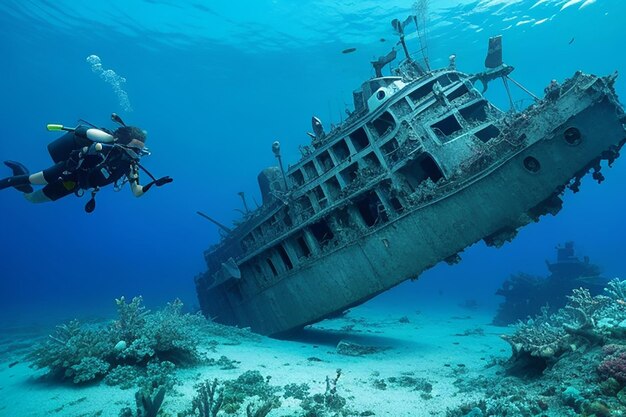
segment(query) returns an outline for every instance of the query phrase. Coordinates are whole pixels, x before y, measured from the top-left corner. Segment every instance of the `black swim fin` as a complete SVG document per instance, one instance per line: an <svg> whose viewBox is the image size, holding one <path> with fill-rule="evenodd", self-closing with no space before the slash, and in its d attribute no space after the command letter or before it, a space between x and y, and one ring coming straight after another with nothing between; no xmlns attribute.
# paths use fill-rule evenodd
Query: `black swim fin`
<svg viewBox="0 0 626 417"><path fill-rule="evenodd" d="M18 190L24 193L29 193L33 192L33 188L28 180L29 178L29 170L22 164L18 162L12 161L4 161L4 164L12 170L13 174L13 178L8 178L2 181L3 186L5 182L7 183L5 187L12 186Z"/></svg>

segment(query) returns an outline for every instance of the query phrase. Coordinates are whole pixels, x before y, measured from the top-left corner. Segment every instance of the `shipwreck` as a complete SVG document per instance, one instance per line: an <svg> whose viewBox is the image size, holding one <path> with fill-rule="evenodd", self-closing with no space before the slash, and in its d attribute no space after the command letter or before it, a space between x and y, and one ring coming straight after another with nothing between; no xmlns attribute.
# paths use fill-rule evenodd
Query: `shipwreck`
<svg viewBox="0 0 626 417"><path fill-rule="evenodd" d="M490 38L485 71L477 74L458 72L453 55L447 68L431 69L427 59L414 59L409 55L404 36L406 22L393 21L406 57L385 76L382 70L397 58L395 50L373 63L376 75L353 93L354 109L346 120L326 132L319 118L312 117L311 145L302 147L302 159L283 170L279 142L272 145L279 165L265 170L258 176L263 205L251 211L245 203L244 217L230 228L201 213L220 227L221 241L204 251L207 270L194 278L202 313L221 323L249 328L261 334L278 335L321 320L359 304L404 281L443 261L456 263L462 250L480 240L497 247L512 239L519 228L547 214L556 214L562 206L561 196L567 187L577 190L582 177L591 171L598 182L602 182L601 161L613 163L626 139L626 116L613 88L617 74L603 77L577 72L563 83L551 82L540 99L510 77L513 68L502 62L502 38ZM508 93L514 83L533 97L533 104L518 110L511 98L511 110L502 111L482 96L489 83L502 81Z"/></svg>

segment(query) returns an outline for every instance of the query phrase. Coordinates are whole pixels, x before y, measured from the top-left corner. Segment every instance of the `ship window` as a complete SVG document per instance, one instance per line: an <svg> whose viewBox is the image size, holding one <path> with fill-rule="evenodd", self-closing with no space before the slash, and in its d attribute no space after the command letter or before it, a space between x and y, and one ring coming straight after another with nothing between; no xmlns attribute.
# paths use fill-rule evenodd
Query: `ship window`
<svg viewBox="0 0 626 417"><path fill-rule="evenodd" d="M344 140L341 140L335 144L332 148L333 151L338 161L343 161L349 157L350 156L350 152L348 147Z"/></svg>
<svg viewBox="0 0 626 417"><path fill-rule="evenodd" d="M392 115L388 112L384 112L383 114L372 122L371 121L371 126L375 130L379 137L383 137L387 132L392 131L395 127L395 121Z"/></svg>
<svg viewBox="0 0 626 417"><path fill-rule="evenodd" d="M343 179L346 184L349 184L356 179L358 170L358 165L357 163L353 163L353 164L349 166L340 173Z"/></svg>
<svg viewBox="0 0 626 417"><path fill-rule="evenodd" d="M451 115L436 123L431 126L434 132L439 136L442 134L444 136L448 136L458 131L462 128L460 124L454 115L455 114L451 114Z"/></svg>
<svg viewBox="0 0 626 417"><path fill-rule="evenodd" d="M251 235L247 235L240 243L240 245L241 249L245 252L246 251L253 246L254 242L254 240L252 236Z"/></svg>
<svg viewBox="0 0 626 417"><path fill-rule="evenodd" d="M459 111L460 113L467 122L472 123L483 121L487 120L487 115L486 108L487 110L487 105L486 101L482 100L464 108Z"/></svg>
<svg viewBox="0 0 626 417"><path fill-rule="evenodd" d="M325 172L333 168L334 166L333 162L328 151L323 151L317 158L320 165L324 171Z"/></svg>
<svg viewBox="0 0 626 417"><path fill-rule="evenodd" d="M309 198L305 195L298 199L297 202L300 207L301 212L306 216L313 214L313 207Z"/></svg>
<svg viewBox="0 0 626 417"><path fill-rule="evenodd" d="M401 213L404 209L404 208L401 203L397 197L391 197L389 200L390 204L391 202L392 207L396 212Z"/></svg>
<svg viewBox="0 0 626 417"><path fill-rule="evenodd" d="M310 256L311 255L311 251L304 238L304 236L298 236L296 239L296 244L294 248L296 252L298 259L306 258Z"/></svg>
<svg viewBox="0 0 626 417"><path fill-rule="evenodd" d="M257 262L256 260L252 262L254 267L255 272L257 273L259 277L263 277L264 275L262 270L260 266Z"/></svg>
<svg viewBox="0 0 626 417"><path fill-rule="evenodd" d="M430 179L434 182L436 182L443 177L443 173L437 164L431 156L427 154L423 154L422 156L403 167L400 171L405 177L408 183L414 191L415 191L420 183L426 179Z"/></svg>
<svg viewBox="0 0 626 417"><path fill-rule="evenodd" d="M300 170L296 170L291 174L290 175L291 178L295 185L300 186L304 184L304 177L301 171Z"/></svg>
<svg viewBox="0 0 626 417"><path fill-rule="evenodd" d="M321 187L319 186L318 186L313 189L313 194L317 200L320 207L320 208L324 208L326 207L328 202L326 197Z"/></svg>
<svg viewBox="0 0 626 417"><path fill-rule="evenodd" d="M289 207L287 206L281 212L280 211L282 220L286 226L291 227L293 223L292 221Z"/></svg>
<svg viewBox="0 0 626 417"><path fill-rule="evenodd" d="M430 93L432 92L432 90L433 86L436 81L437 80L433 79L409 94L409 96L416 104L420 101Z"/></svg>
<svg viewBox="0 0 626 417"><path fill-rule="evenodd" d="M442 87L445 87L457 81L459 81L459 78L458 74L454 73L448 73L438 77L437 81L439 82Z"/></svg>
<svg viewBox="0 0 626 417"><path fill-rule="evenodd" d="M324 246L334 238L334 234L333 234L325 220L322 220L318 222L311 225L310 229L313 235L320 245L320 246Z"/></svg>
<svg viewBox="0 0 626 417"><path fill-rule="evenodd" d="M437 80L441 86L442 88L447 86L451 84L453 82L448 78L447 74L439 77Z"/></svg>
<svg viewBox="0 0 626 417"><path fill-rule="evenodd" d="M354 224L350 215L347 209L345 208L341 208L343 209L337 209L334 214L335 217L340 228L344 229L352 229L354 228Z"/></svg>
<svg viewBox="0 0 626 417"><path fill-rule="evenodd" d="M453 91L449 94L447 96L450 101L452 101L461 96L469 92L468 87L464 84L461 85L461 86Z"/></svg>
<svg viewBox="0 0 626 417"><path fill-rule="evenodd" d="M371 168L380 168L381 164L377 156L374 152L371 152L364 157L362 161L364 162L364 167Z"/></svg>
<svg viewBox="0 0 626 417"><path fill-rule="evenodd" d="M385 156L389 161L394 162L398 160L399 156L397 152L399 147L398 144L397 140L394 138L388 142L381 147L381 149Z"/></svg>
<svg viewBox="0 0 626 417"><path fill-rule="evenodd" d="M493 125L489 125L481 130L474 133L475 136L483 142L487 142L492 139L497 137L500 133L499 129Z"/></svg>
<svg viewBox="0 0 626 417"><path fill-rule="evenodd" d="M261 231L260 228L256 228L251 231L252 236L256 239L255 240L263 239L262 238L263 236Z"/></svg>
<svg viewBox="0 0 626 417"><path fill-rule="evenodd" d="M410 113L411 112L411 108L406 99L404 97L392 106L392 108L393 112L399 117L403 116Z"/></svg>
<svg viewBox="0 0 626 417"><path fill-rule="evenodd" d="M312 161L308 161L303 167L308 179L312 179L316 177L318 175L314 165Z"/></svg>
<svg viewBox="0 0 626 417"><path fill-rule="evenodd" d="M287 269L288 270L292 270L293 268L293 264L290 259L285 249L282 245L278 245L276 248L281 258Z"/></svg>
<svg viewBox="0 0 626 417"><path fill-rule="evenodd" d="M356 150L358 152L360 151L369 145L369 141L366 133L363 128L359 128L353 132L349 135Z"/></svg>
<svg viewBox="0 0 626 417"><path fill-rule="evenodd" d="M338 198L341 190L339 182L336 177L332 176L325 184L326 184L326 188L329 194L329 195L333 200Z"/></svg>
<svg viewBox="0 0 626 417"><path fill-rule="evenodd" d="M266 262L270 268L274 276L278 276L278 273L276 268L275 267L271 258L266 258Z"/></svg>
<svg viewBox="0 0 626 417"><path fill-rule="evenodd" d="M370 227L374 226L379 223L388 221L388 217L385 211L384 206L378 196L375 192L370 192L363 198L356 202L356 206L364 221L367 226Z"/></svg>

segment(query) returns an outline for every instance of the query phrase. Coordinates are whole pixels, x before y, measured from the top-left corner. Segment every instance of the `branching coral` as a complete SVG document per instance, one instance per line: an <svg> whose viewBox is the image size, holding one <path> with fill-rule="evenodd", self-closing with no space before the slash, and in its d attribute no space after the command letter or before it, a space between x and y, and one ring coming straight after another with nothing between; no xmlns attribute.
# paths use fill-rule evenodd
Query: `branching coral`
<svg viewBox="0 0 626 417"><path fill-rule="evenodd" d="M197 393L195 397L193 398L192 403L191 415L201 417L216 417L222 407L224 398L223 395L223 386L218 386L218 380L214 379L212 382L208 380L196 386Z"/></svg>
<svg viewBox="0 0 626 417"><path fill-rule="evenodd" d="M139 391L135 393L136 411L134 414L131 409L127 407L121 410L119 414L120 417L158 417L165 395L166 389L163 387L158 387L153 390L148 391L144 390Z"/></svg>
<svg viewBox="0 0 626 417"><path fill-rule="evenodd" d="M502 336L511 345L513 352L512 362L523 363L523 367L534 366L540 372L566 352L576 350L582 346L604 345L612 338L623 335L626 329L626 303L622 298L626 292L626 281L612 280L608 285L606 291L608 296L601 295L591 296L588 290L583 288L577 289L569 296L567 305L554 314L549 315L546 308L542 309L542 314L534 319L518 323L515 334ZM519 366L513 366L514 371L519 371Z"/></svg>
<svg viewBox="0 0 626 417"><path fill-rule="evenodd" d="M118 318L108 325L92 326L83 325L75 320L58 327L56 333L45 342L34 349L29 357L35 368L48 368L50 376L60 379L70 379L76 383L86 382L103 377L113 369L115 374L108 382L113 383L122 383L122 372L131 375L128 365L145 369L151 363L153 367L163 362L170 371L172 366L189 364L200 360L198 345L201 332L206 331L206 320L200 315L182 314L182 302L177 300L167 305L163 310L152 313L144 308L141 297L136 297L129 303L122 297L116 300ZM167 373L164 367L160 374Z"/></svg>

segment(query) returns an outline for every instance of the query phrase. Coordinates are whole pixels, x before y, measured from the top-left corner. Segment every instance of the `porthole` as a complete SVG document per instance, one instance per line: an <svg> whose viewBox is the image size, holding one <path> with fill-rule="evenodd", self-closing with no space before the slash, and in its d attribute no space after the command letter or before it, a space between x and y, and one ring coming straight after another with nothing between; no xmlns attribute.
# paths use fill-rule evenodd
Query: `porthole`
<svg viewBox="0 0 626 417"><path fill-rule="evenodd" d="M378 100L382 100L384 99L386 95L385 91L381 89L380 91L379 89L376 95L376 96Z"/></svg>
<svg viewBox="0 0 626 417"><path fill-rule="evenodd" d="M581 143L582 139L582 136L580 130L574 127L569 127L571 128L566 129L564 133L564 138L568 145L575 146Z"/></svg>
<svg viewBox="0 0 626 417"><path fill-rule="evenodd" d="M541 166L538 160L531 156L529 156L525 158L523 162L524 166L528 171L532 173L536 173L540 170Z"/></svg>

